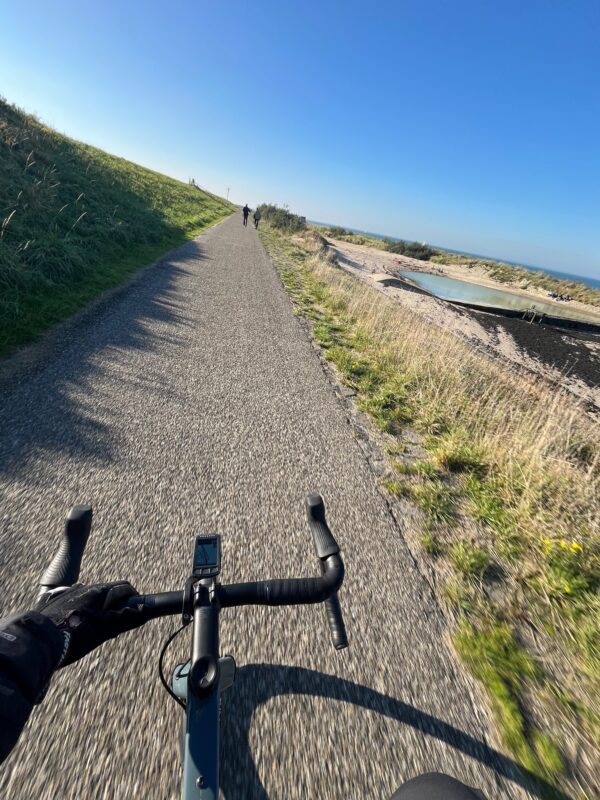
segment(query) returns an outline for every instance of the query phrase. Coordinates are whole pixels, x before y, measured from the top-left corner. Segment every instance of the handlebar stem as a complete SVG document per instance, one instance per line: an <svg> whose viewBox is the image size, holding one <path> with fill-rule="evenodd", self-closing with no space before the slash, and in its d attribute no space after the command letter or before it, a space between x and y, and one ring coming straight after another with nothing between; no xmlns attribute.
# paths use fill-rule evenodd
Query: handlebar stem
<svg viewBox="0 0 600 800"><path fill-rule="evenodd" d="M206 579L195 583L193 589L193 617L194 621L192 641L191 660L188 682L191 691L199 697L204 697L210 694L218 682L219 672L218 664L219 652L219 628L218 621L220 606L214 581Z"/></svg>

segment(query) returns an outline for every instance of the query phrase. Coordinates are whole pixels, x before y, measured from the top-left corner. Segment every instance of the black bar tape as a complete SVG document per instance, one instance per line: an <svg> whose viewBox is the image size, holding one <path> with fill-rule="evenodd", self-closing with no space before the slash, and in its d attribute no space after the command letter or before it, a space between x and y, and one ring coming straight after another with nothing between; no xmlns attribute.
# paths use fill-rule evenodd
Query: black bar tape
<svg viewBox="0 0 600 800"><path fill-rule="evenodd" d="M275 606L309 604L321 602L326 599L341 586L343 580L344 568L340 557L336 555L326 559L324 567L326 573L320 578L289 579L262 581L256 583L236 584L219 587L219 598L223 607L228 607L255 604Z"/></svg>
<svg viewBox="0 0 600 800"><path fill-rule="evenodd" d="M348 641L340 604L337 592L324 602L326 616L330 630L333 644L336 650L345 649L348 645Z"/></svg>
<svg viewBox="0 0 600 800"><path fill-rule="evenodd" d="M135 607L142 606L146 611L149 617L158 617L178 614L182 613L184 592L180 591L170 592L137 596L132 597L126 602L126 607Z"/></svg>

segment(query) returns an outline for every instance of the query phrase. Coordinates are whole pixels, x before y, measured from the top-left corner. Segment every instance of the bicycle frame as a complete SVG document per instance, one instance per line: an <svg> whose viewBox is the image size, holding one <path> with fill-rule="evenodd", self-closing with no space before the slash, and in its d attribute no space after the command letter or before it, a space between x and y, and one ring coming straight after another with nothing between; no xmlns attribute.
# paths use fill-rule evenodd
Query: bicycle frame
<svg viewBox="0 0 600 800"><path fill-rule="evenodd" d="M220 699L218 689L206 698L200 699L187 689L190 661L175 670L172 683L174 691L186 704L182 746L183 761L182 800L217 800L219 788L219 709ZM181 675L181 667L188 667L188 672L180 677L176 676L179 668Z"/></svg>
<svg viewBox="0 0 600 800"><path fill-rule="evenodd" d="M190 692L188 701L188 680L191 661L176 667L173 674L172 687L175 694L186 703L185 723L182 735L182 753L183 767L182 800L217 800L219 785L219 775L220 695L234 683L235 663L231 655L219 659L219 685L209 698L201 700Z"/></svg>
<svg viewBox="0 0 600 800"><path fill-rule="evenodd" d="M172 683L173 692L185 703L185 724L183 732L182 753L183 765L182 800L217 800L219 789L219 771L220 695L234 683L235 663L231 656L219 658L218 649L219 606L215 580L202 580L192 586L193 627L192 636L192 657L186 664L177 666L173 672Z"/></svg>

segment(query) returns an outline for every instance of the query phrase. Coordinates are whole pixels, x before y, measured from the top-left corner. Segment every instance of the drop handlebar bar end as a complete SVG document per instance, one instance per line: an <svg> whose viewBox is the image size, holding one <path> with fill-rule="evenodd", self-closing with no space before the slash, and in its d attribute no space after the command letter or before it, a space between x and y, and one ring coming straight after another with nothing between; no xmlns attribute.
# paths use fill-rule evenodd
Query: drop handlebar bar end
<svg viewBox="0 0 600 800"><path fill-rule="evenodd" d="M331 634L332 641L335 649L340 650L347 648L349 644L344 623L338 595L337 592L324 602L326 614Z"/></svg>

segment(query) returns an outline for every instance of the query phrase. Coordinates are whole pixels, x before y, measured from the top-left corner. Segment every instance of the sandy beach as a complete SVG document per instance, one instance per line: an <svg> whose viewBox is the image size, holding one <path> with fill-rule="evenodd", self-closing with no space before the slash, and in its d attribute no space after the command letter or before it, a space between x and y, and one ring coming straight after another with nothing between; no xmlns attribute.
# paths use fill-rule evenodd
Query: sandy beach
<svg viewBox="0 0 600 800"><path fill-rule="evenodd" d="M542 299L547 302L552 302L545 292L503 284L491 278L483 268L430 263L368 247L327 238L329 245L335 250L340 266L356 277L367 282L408 309L424 317L430 322L468 341L473 346L491 356L499 359L510 368L524 370L537 375L554 385L567 390L594 411L600 410L600 334L570 331L545 325L531 324L521 319L467 309L447 302L408 286L386 285L380 282L380 276L385 274L393 276L404 270L427 272L510 292L529 298L533 303ZM586 304L572 301L568 305L600 322L598 310Z"/></svg>

